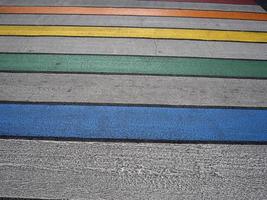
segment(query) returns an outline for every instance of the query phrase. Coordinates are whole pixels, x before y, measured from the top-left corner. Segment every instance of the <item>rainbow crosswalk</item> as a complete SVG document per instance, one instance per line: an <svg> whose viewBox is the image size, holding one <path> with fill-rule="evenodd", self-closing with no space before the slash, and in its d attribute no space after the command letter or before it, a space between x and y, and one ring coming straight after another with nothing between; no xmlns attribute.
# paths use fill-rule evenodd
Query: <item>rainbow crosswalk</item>
<svg viewBox="0 0 267 200"><path fill-rule="evenodd" d="M103 0L99 1L87 0L14 0L10 1L0 0L0 153L0 190L0 197L54 199L70 198L93 199L180 199L225 199L262 199L266 194L264 189L267 149L267 12L253 0L174 0L166 1L134 0L130 1L118 0Z"/></svg>

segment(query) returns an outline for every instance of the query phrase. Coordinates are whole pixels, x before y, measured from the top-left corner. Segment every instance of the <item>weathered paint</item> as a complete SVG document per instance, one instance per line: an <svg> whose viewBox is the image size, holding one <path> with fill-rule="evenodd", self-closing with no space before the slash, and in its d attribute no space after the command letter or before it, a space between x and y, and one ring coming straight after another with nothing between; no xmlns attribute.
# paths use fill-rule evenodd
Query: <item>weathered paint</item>
<svg viewBox="0 0 267 200"><path fill-rule="evenodd" d="M160 76L134 75L114 75L92 74L71 74L17 73L0 73L0 78L1 82L0 89L0 101L7 101L39 102L98 103L109 103L163 105L172 105L179 106L183 105L190 106L210 106L243 107L267 107L267 80L220 78L186 77Z"/></svg>
<svg viewBox="0 0 267 200"><path fill-rule="evenodd" d="M177 39L190 40L225 41L248 42L252 42L267 43L267 32L236 31L211 30L191 29L182 29L152 28L137 28L115 27L102 27L62 26L17 26L9 25L11 26L1 25L0 28L0 36L43 36L76 37L94 37L129 38L140 38L163 39Z"/></svg>
<svg viewBox="0 0 267 200"><path fill-rule="evenodd" d="M128 55L165 56L192 57L221 58L246 59L253 59L266 60L267 56L267 43L247 43L225 42L203 41L177 40L158 40L144 39L122 38L110 38L66 37L19 37L5 36L0 38L0 52L26 53L30 52L35 53L53 53L76 54L97 54Z"/></svg>
<svg viewBox="0 0 267 200"><path fill-rule="evenodd" d="M90 73L100 73L143 74L166 75L207 76L232 77L240 77L263 78L267 78L267 61L251 60L212 59L204 58L193 58L171 57L156 57L134 56L89 55L82 55L38 54L8 54L2 53L0 56L0 71L9 71L20 72L24 71L35 72L67 72Z"/></svg>
<svg viewBox="0 0 267 200"><path fill-rule="evenodd" d="M170 17L183 17L198 18L221 19L251 20L267 21L267 13L240 12L228 11L229 12L212 10L208 11L206 10L180 9L158 9L136 8L121 8L99 7L53 7L49 6L49 7L42 6L42 7L35 6L28 7L30 6L0 6L0 14L36 14L40 15L45 14L55 14L60 15L64 14L75 15L109 15L132 16L147 16Z"/></svg>
<svg viewBox="0 0 267 200"><path fill-rule="evenodd" d="M189 141L240 141L267 142L267 110L239 109L215 109L193 108L171 108L149 107L106 106L64 105L4 104L0 104L0 135L5 136L53 137L74 138L82 138L127 139Z"/></svg>

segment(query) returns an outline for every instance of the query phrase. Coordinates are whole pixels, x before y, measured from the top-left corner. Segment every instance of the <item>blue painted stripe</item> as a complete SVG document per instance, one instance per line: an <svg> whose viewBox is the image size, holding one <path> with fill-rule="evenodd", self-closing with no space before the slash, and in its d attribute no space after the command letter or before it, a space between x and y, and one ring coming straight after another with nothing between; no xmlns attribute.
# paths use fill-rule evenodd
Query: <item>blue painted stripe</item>
<svg viewBox="0 0 267 200"><path fill-rule="evenodd" d="M163 140L212 141L244 141L267 142L267 110L247 109L190 108L142 107L116 106L75 105L53 105L31 104L0 104L0 135L5 136L59 137L90 138L121 139Z"/></svg>

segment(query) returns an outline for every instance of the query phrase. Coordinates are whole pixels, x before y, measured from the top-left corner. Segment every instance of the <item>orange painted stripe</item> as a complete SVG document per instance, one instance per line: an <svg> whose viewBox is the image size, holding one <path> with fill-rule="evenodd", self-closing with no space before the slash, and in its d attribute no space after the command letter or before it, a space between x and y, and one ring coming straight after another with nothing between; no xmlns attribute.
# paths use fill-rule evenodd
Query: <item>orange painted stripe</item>
<svg viewBox="0 0 267 200"><path fill-rule="evenodd" d="M254 5L256 4L256 0L141 0L144 1L155 1L176 2L182 2L199 3L217 3L228 4L232 4L249 5Z"/></svg>
<svg viewBox="0 0 267 200"><path fill-rule="evenodd" d="M111 15L134 16L149 16L172 17L185 17L200 18L223 19L251 20L263 21L267 21L267 13L240 12L220 11L194 10L184 9L158 9L136 8L116 8L94 7L28 7L6 6L0 6L0 14L53 14L88 15Z"/></svg>

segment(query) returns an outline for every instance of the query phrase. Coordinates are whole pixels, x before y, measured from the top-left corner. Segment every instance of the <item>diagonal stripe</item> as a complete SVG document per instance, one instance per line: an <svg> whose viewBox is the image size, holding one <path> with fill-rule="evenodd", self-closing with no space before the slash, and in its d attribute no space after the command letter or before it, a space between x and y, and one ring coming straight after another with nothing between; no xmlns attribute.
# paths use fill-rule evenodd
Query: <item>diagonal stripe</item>
<svg viewBox="0 0 267 200"><path fill-rule="evenodd" d="M173 39L196 40L228 41L247 42L256 42L263 43L267 42L267 32L252 32L230 31L208 30L181 29L175 29L153 28L134 28L112 27L88 27L66 26L8 26L2 25L0 28L0 36L48 36L81 37L104 37L127 38L140 38L163 39Z"/></svg>
<svg viewBox="0 0 267 200"><path fill-rule="evenodd" d="M0 71L16 71L45 72L64 72L95 73L111 73L134 74L144 74L165 75L208 76L233 77L267 78L267 61L219 59L197 58L161 57L128 56L83 55L71 55L35 54L8 54L2 53L0 56Z"/></svg>
<svg viewBox="0 0 267 200"><path fill-rule="evenodd" d="M54 102L85 103L111 103L134 104L167 105L182 106L180 105L193 106L199 106L262 107L267 107L267 80L243 79L232 79L193 77L180 77L124 75L125 76L117 75L81 74L43 74L35 73L31 74L23 73L0 73L0 78L1 82L0 89L0 101Z"/></svg>
<svg viewBox="0 0 267 200"><path fill-rule="evenodd" d="M267 142L267 110L229 109L214 109L192 108L167 108L145 107L102 106L64 105L16 104L0 104L0 136L7 136L53 137L74 138L83 138L90 139L95 138L102 139L125 139L148 140L194 141L239 141L262 142Z"/></svg>
<svg viewBox="0 0 267 200"><path fill-rule="evenodd" d="M126 8L92 7L32 7L10 6L0 6L0 14L65 14L76 15L74 14L83 15L111 15L134 16L148 16L171 17L181 17L200 18L223 19L253 20L267 21L267 13L238 12L230 12L218 11L196 10L170 9L153 9L131 8Z"/></svg>

